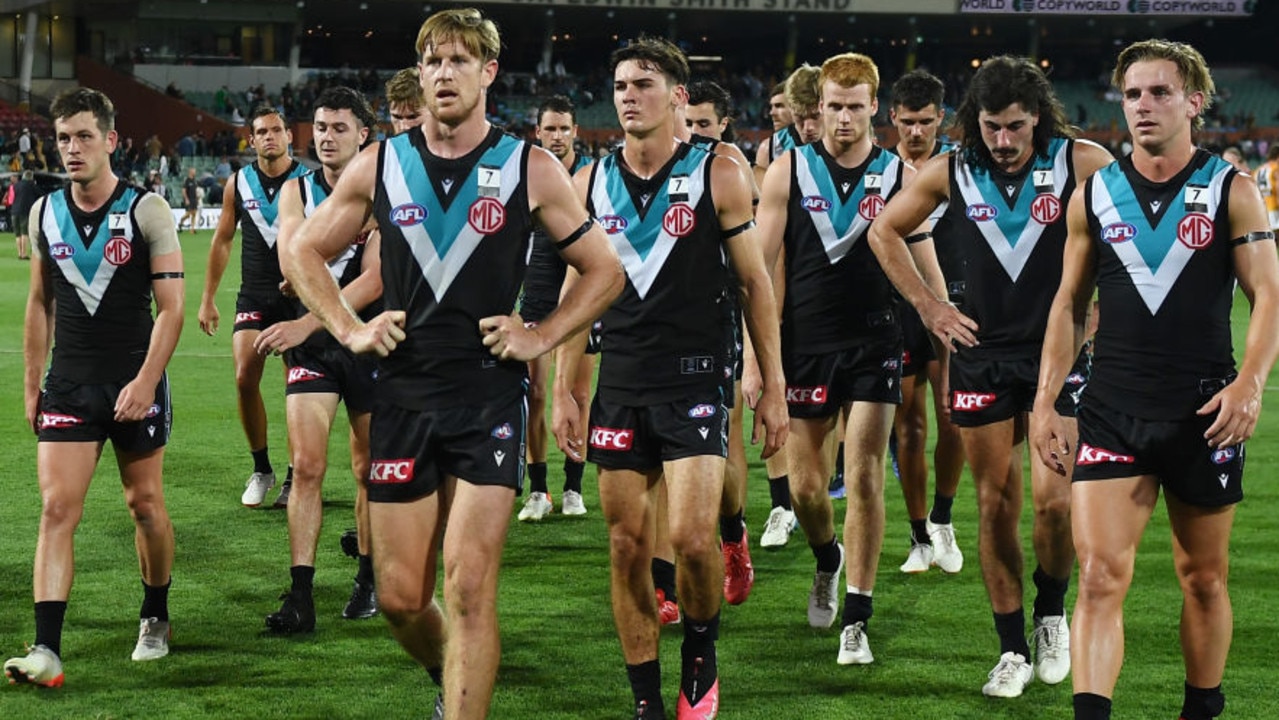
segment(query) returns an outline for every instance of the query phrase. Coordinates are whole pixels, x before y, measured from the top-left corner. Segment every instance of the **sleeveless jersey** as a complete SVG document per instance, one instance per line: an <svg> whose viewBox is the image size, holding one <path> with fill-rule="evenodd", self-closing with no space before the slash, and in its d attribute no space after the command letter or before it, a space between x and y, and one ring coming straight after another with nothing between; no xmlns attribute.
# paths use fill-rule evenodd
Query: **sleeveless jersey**
<svg viewBox="0 0 1279 720"><path fill-rule="evenodd" d="M327 266L330 273L340 288L344 288L360 276L367 237L367 233L362 233L339 255L327 262ZM304 216L309 218L332 191L320 170L305 175L299 178L298 185L303 205ZM321 331L312 335L302 345L313 349L341 347L339 342L327 331ZM369 320L380 311L380 300L363 309L359 314L362 319ZM308 311L301 301L294 299L296 317L303 317Z"/></svg>
<svg viewBox="0 0 1279 720"><path fill-rule="evenodd" d="M554 242L540 227L534 228L531 251L529 257L523 292L526 302L538 303L550 307L557 306L566 271L567 266L554 246ZM574 175L582 168L590 164L592 159L578 153L572 168L569 172L570 176Z"/></svg>
<svg viewBox="0 0 1279 720"><path fill-rule="evenodd" d="M962 310L979 324L979 346L962 350L965 355L998 359L1039 358L1051 300L1059 284L1066 231L1066 201L1074 190L1073 141L1063 138L1052 138L1046 155L1035 154L1019 173L1010 175L966 162L962 151L950 155L950 202L944 217L945 240L962 259L965 290Z"/></svg>
<svg viewBox="0 0 1279 720"><path fill-rule="evenodd" d="M529 145L493 127L478 147L459 159L443 159L429 152L423 133L403 133L383 142L379 149L378 174L373 210L381 235L381 263L385 309L406 311L405 339L380 365L378 391L397 405L412 410L429 410L463 406L519 392L526 375L526 363L497 360L484 345L477 326L481 318L512 313L522 284L532 227L527 187Z"/></svg>
<svg viewBox="0 0 1279 720"><path fill-rule="evenodd" d="M1154 420L1179 420L1190 416L1206 400L1199 393L1199 380L1226 377L1234 372L1230 320L1234 281L1228 202L1230 186L1237 173L1228 163L1200 149L1188 167L1166 183L1152 183L1136 172L1129 156L1102 169L1086 182L1086 213L1097 256L1096 271L1100 313L1093 372L1083 398L1095 397L1124 414Z"/></svg>
<svg viewBox="0 0 1279 720"><path fill-rule="evenodd" d="M627 279L625 288L604 315L598 391L604 399L624 405L645 406L677 400L693 389L722 382L728 329L720 303L725 285L725 261L720 224L711 193L711 153L680 142L673 157L651 180L641 180L622 165L620 149L597 162L591 173L588 209L606 231L620 257Z"/></svg>
<svg viewBox="0 0 1279 720"><path fill-rule="evenodd" d="M79 383L93 384L132 379L145 360L153 325L149 239L142 234L134 214L139 201L149 193L120 181L110 200L99 210L86 214L74 205L69 187L47 196L40 210L37 241L47 266L50 292L56 305L51 373Z"/></svg>
<svg viewBox="0 0 1279 720"><path fill-rule="evenodd" d="M868 228L888 199L901 188L902 162L896 155L874 146L864 163L855 168L841 168L819 142L793 149L786 229L784 234L786 285L783 304L782 343L786 354L820 355L856 346L868 340L890 340L901 335L895 318L891 285L865 239Z"/></svg>
<svg viewBox="0 0 1279 720"><path fill-rule="evenodd" d="M954 284L957 288L962 286L962 282L957 279L962 277L963 263L951 242L946 239L947 223L943 220L949 203L943 201L929 216L934 247L938 257L938 262L948 286ZM953 152L959 147L953 143L937 140L930 155L919 166L941 154ZM908 307L894 288L894 296L899 299L899 307L914 313L913 308ZM895 146L887 151L897 154ZM951 282L954 277L955 283Z"/></svg>
<svg viewBox="0 0 1279 720"><path fill-rule="evenodd" d="M792 123L776 131L768 138L770 161L775 161L788 151L804 144L801 137Z"/></svg>
<svg viewBox="0 0 1279 720"><path fill-rule="evenodd" d="M236 172L234 185L236 216L241 228L242 251L241 260L241 292L260 297L276 297L279 293L279 285L283 280L279 265L276 243L279 228L278 207L279 191L284 182L310 172L295 159L287 171L276 177L265 176L255 162Z"/></svg>

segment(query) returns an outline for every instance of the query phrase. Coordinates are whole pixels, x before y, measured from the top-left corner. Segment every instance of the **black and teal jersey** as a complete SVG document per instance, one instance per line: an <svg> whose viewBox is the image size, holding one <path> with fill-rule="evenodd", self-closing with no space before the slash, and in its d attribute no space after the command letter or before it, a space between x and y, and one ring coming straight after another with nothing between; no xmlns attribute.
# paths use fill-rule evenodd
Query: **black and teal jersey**
<svg viewBox="0 0 1279 720"><path fill-rule="evenodd" d="M1087 218L1096 253L1096 276L1100 314L1092 376L1085 394L1129 415L1155 420L1175 420L1190 416L1206 399L1199 394L1200 380L1227 377L1233 373L1230 314L1235 285L1228 208L1230 186L1237 173L1228 163L1201 149L1186 168L1165 183L1151 182L1137 172L1128 156L1098 171L1085 185Z"/></svg>
<svg viewBox="0 0 1279 720"><path fill-rule="evenodd" d="M788 151L804 145L802 138L792 123L776 131L765 141L769 143L769 152L770 162L775 161Z"/></svg>
<svg viewBox="0 0 1279 720"><path fill-rule="evenodd" d="M236 217L241 229L241 292L256 297L276 297L279 293L279 286L283 279L279 264L276 244L279 228L278 203L280 189L285 182L308 173L306 168L294 160L287 171L276 177L265 176L256 162L236 171L234 184Z"/></svg>
<svg viewBox="0 0 1279 720"><path fill-rule="evenodd" d="M555 240L550 239L539 226L533 232L532 246L523 288L523 302L552 307L557 305L567 266L554 247ZM578 153L572 168L569 172L570 176L574 175L582 168L591 164L592 159Z"/></svg>
<svg viewBox="0 0 1279 720"><path fill-rule="evenodd" d="M460 158L446 159L430 153L423 133L404 133L383 142L378 153L378 177L373 210L381 236L381 266L384 308L406 312L405 339L381 364L378 393L407 409L424 410L463 406L518 392L526 376L526 363L497 360L482 343L478 327L481 318L512 313L523 280L532 227L527 185L529 145L494 128L475 149Z"/></svg>
<svg viewBox="0 0 1279 720"><path fill-rule="evenodd" d="M812 355L847 349L872 339L890 339L901 334L896 322L891 285L865 239L868 228L885 204L900 188L903 165L899 157L874 146L864 162L853 168L843 168L831 157L821 141L791 150L790 196L784 237L786 284L782 313L782 336L784 353Z"/></svg>
<svg viewBox="0 0 1279 720"><path fill-rule="evenodd" d="M362 232L338 255L327 262L328 270L341 289L345 287L360 276L368 233ZM299 177L298 184L305 217L310 217L331 192L331 188L328 184L321 170ZM339 344L326 330L312 335L304 344L310 347L335 347ZM379 300L359 312L360 317L366 320L370 319L380 311L381 304ZM296 316L300 318L309 311L299 300L295 300Z"/></svg>

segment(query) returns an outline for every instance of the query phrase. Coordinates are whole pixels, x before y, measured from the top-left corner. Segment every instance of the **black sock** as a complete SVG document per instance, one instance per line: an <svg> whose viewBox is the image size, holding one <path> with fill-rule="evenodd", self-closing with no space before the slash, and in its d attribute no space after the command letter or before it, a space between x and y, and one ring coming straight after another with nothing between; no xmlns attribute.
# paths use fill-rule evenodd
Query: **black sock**
<svg viewBox="0 0 1279 720"><path fill-rule="evenodd" d="M675 582L675 567L673 563L662 559L654 557L651 562L651 568L655 589L662 590L669 601L677 602L677 598Z"/></svg>
<svg viewBox="0 0 1279 720"><path fill-rule="evenodd" d="M1069 577L1062 579L1055 578L1046 573L1041 566L1037 566L1033 576L1033 581L1037 589L1037 593L1034 603L1034 617L1039 618L1055 616L1061 616L1065 614L1064 604L1069 582Z"/></svg>
<svg viewBox="0 0 1279 720"><path fill-rule="evenodd" d="M718 638L720 615L717 611L714 616L706 621L695 620L685 615L684 620L684 639L681 649L682 668L681 681L681 688L691 705L696 706L700 700L712 687L717 677L717 668L715 642Z"/></svg>
<svg viewBox="0 0 1279 720"><path fill-rule="evenodd" d="M1186 683L1183 705L1181 713L1182 720L1212 720L1223 712L1225 705L1225 698L1220 685L1212 688L1200 688L1192 686Z"/></svg>
<svg viewBox="0 0 1279 720"><path fill-rule="evenodd" d="M371 585L374 581L374 575L371 555L359 555L357 559L358 566L356 578L356 581L363 585Z"/></svg>
<svg viewBox="0 0 1279 720"><path fill-rule="evenodd" d="M954 500L954 496L945 496L935 491L933 502L933 506L929 518L934 524L941 525L950 524L952 520L952 508Z"/></svg>
<svg viewBox="0 0 1279 720"><path fill-rule="evenodd" d="M315 570L314 566L297 565L290 568L292 583L291 593L296 597L300 597L310 598L312 593Z"/></svg>
<svg viewBox="0 0 1279 720"><path fill-rule="evenodd" d="M288 484L292 482L294 474L294 469L292 464L290 463L287 468L285 483Z"/></svg>
<svg viewBox="0 0 1279 720"><path fill-rule="evenodd" d="M436 686L442 687L442 668L428 668L427 671L429 676Z"/></svg>
<svg viewBox="0 0 1279 720"><path fill-rule="evenodd" d="M932 545L931 540L928 534L926 526L926 520L910 520L911 534L911 540L912 544Z"/></svg>
<svg viewBox="0 0 1279 720"><path fill-rule="evenodd" d="M835 536L827 543L820 546L812 546L812 551L817 561L817 570L824 572L833 572L837 571L840 561L840 551Z"/></svg>
<svg viewBox="0 0 1279 720"><path fill-rule="evenodd" d="M838 446L834 472L834 475L838 483L842 483L844 480L845 444L841 441Z"/></svg>
<svg viewBox="0 0 1279 720"><path fill-rule="evenodd" d="M168 594L171 584L171 580L162 586L151 586L143 582L144 596L140 613L140 619L153 618L167 622L169 619L167 602Z"/></svg>
<svg viewBox="0 0 1279 720"><path fill-rule="evenodd" d="M585 464L581 462L577 462L566 459L564 465L564 470L565 480L563 488L565 492L570 491L581 493Z"/></svg>
<svg viewBox="0 0 1279 720"><path fill-rule="evenodd" d="M768 480L772 508L781 507L791 511L792 509L788 475L784 475L777 478L769 478Z"/></svg>
<svg viewBox="0 0 1279 720"><path fill-rule="evenodd" d="M1000 653L1014 652L1020 655L1029 662L1030 654L1029 645L1025 635L1025 624L1024 609L1020 608L1012 612L1004 614L993 613L995 628L1000 640Z"/></svg>
<svg viewBox="0 0 1279 720"><path fill-rule="evenodd" d="M1090 693L1077 693L1073 695L1074 720L1109 720L1111 716L1112 700L1108 698Z"/></svg>
<svg viewBox="0 0 1279 720"><path fill-rule="evenodd" d="M650 709L656 717L664 717L664 708L661 692L661 673L659 660L656 659L636 665L626 665L626 669L636 704L647 702Z"/></svg>
<svg viewBox="0 0 1279 720"><path fill-rule="evenodd" d="M873 598L869 595L850 593L845 593L844 606L842 618L842 626L845 627L860 622L867 624L873 613Z"/></svg>
<svg viewBox="0 0 1279 720"><path fill-rule="evenodd" d="M62 631L67 605L67 601L43 601L34 603L34 609L36 628L34 645L43 645L61 658L61 641Z"/></svg>
<svg viewBox="0 0 1279 720"><path fill-rule="evenodd" d="M529 481L529 491L532 493L548 493L547 478L547 465L544 461L540 463L529 463L527 466L527 473Z"/></svg>
<svg viewBox="0 0 1279 720"><path fill-rule="evenodd" d="M721 540L726 543L741 543L745 529L743 511L739 510L736 514L729 516L725 516L721 515L719 521Z"/></svg>
<svg viewBox="0 0 1279 720"><path fill-rule="evenodd" d="M257 473L269 474L273 472L273 469L269 459L268 447L264 447L259 450L253 450L251 453L254 463L254 472Z"/></svg>

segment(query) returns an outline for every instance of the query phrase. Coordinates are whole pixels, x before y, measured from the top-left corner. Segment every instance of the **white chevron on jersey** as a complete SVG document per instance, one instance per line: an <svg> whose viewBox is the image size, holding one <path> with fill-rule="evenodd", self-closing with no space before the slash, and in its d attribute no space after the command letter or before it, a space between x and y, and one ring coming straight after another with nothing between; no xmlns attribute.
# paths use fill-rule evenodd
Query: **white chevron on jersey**
<svg viewBox="0 0 1279 720"><path fill-rule="evenodd" d="M279 229L277 215L275 224L268 221L259 208L251 209L243 208L258 229L265 244L269 247L274 247L277 239ZM237 187L241 198L256 198L261 202L265 201L254 193L246 178L246 174L254 171L252 166L246 166L237 173Z"/></svg>
<svg viewBox="0 0 1279 720"><path fill-rule="evenodd" d="M102 299L117 269L116 265L105 260L98 252L99 263L91 281L87 281L71 255L67 255L54 261L68 283L74 287L80 299L89 315L95 315ZM48 248L60 243L77 244L76 252L85 252L80 240L76 237L66 238L56 218L60 213L51 208L46 208L42 215L42 230L48 241ZM113 228L113 233L131 243L133 238L133 222L126 216L126 220L121 226ZM106 243L110 238L98 236L93 242ZM75 224L68 222L68 229L73 229ZM67 213L64 207L60 212ZM46 202L52 201L52 196Z"/></svg>
<svg viewBox="0 0 1279 720"><path fill-rule="evenodd" d="M813 212L809 215L832 265L842 260L865 233L871 222L859 213L854 214L853 220L842 236L831 221L832 213L826 212ZM799 152L791 153L795 166L798 185L803 197L822 196L822 192L805 157ZM898 159L885 165L881 188L888 189L895 187L903 164ZM841 202L837 198L827 198L834 204Z"/></svg>

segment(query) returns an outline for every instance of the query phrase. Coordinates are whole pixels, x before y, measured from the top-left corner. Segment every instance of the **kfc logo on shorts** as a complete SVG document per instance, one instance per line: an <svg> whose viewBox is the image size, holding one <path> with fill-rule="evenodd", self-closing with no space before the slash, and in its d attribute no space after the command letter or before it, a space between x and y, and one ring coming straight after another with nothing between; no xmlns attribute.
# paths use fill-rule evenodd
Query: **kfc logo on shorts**
<svg viewBox="0 0 1279 720"><path fill-rule="evenodd" d="M1108 463L1135 464L1135 457L1128 455L1122 455L1105 449L1093 447L1085 443L1081 443L1076 461L1076 466L1084 466Z"/></svg>
<svg viewBox="0 0 1279 720"><path fill-rule="evenodd" d="M1075 372L1069 375L1066 380L1066 384L1073 385L1080 385L1086 382L1086 378L1080 373Z"/></svg>
<svg viewBox="0 0 1279 720"><path fill-rule="evenodd" d="M998 216L998 210L994 206L983 203L970 205L966 208L966 214L967 218L975 222L983 222L993 220Z"/></svg>
<svg viewBox="0 0 1279 720"><path fill-rule="evenodd" d="M1212 220L1204 213L1189 213L1178 223L1177 232L1178 239L1187 247L1194 250L1204 249L1213 242L1214 235L1214 228Z"/></svg>
<svg viewBox="0 0 1279 720"><path fill-rule="evenodd" d="M504 227L506 220L506 210L500 201L492 197L480 197L470 207L468 213L468 223L477 231L485 235L496 233Z"/></svg>
<svg viewBox="0 0 1279 720"><path fill-rule="evenodd" d="M414 469L415 459L405 459L383 460L372 462L369 479L370 484L400 484L410 482L414 476Z"/></svg>
<svg viewBox="0 0 1279 720"><path fill-rule="evenodd" d="M52 258L56 260L67 259L71 258L75 253L74 249L71 245L64 243L55 243L49 247L49 253Z"/></svg>
<svg viewBox="0 0 1279 720"><path fill-rule="evenodd" d="M677 203L668 208L663 217L662 226L664 231L673 237L680 238L684 237L691 233L696 225L694 211L687 203Z"/></svg>
<svg viewBox="0 0 1279 720"><path fill-rule="evenodd" d="M237 312L235 319L236 324L247 322L260 322L262 318L262 315L260 311L249 311L247 312Z"/></svg>
<svg viewBox="0 0 1279 720"><path fill-rule="evenodd" d="M697 419L711 417L716 414L716 409L714 405L708 404L699 404L689 409L687 414L689 418Z"/></svg>
<svg viewBox="0 0 1279 720"><path fill-rule="evenodd" d="M1101 239L1105 242L1111 244L1116 244L1134 240L1137 235L1137 230L1135 226L1130 223L1123 222L1109 224L1103 228L1101 234Z"/></svg>
<svg viewBox="0 0 1279 720"><path fill-rule="evenodd" d="M828 395L828 386L803 387L793 386L788 386L786 392L786 400L788 404L801 405L822 405L826 403Z"/></svg>
<svg viewBox="0 0 1279 720"><path fill-rule="evenodd" d="M1221 465L1231 462L1236 456L1236 451L1234 447L1219 448L1211 454L1211 459L1214 464Z"/></svg>
<svg viewBox="0 0 1279 720"><path fill-rule="evenodd" d="M617 234L625 231L629 224L626 218L619 215L607 215L598 218L598 223L604 229L607 234Z"/></svg>
<svg viewBox="0 0 1279 720"><path fill-rule="evenodd" d="M317 372L304 367L294 367L289 369L287 377L287 384L292 385L298 383L321 379L325 377L324 373Z"/></svg>
<svg viewBox="0 0 1279 720"><path fill-rule="evenodd" d="M828 212L832 205L830 201L819 195L810 195L802 198L801 203L801 207L810 212Z"/></svg>
<svg viewBox="0 0 1279 720"><path fill-rule="evenodd" d="M491 433L492 437L499 440L506 440L510 438L515 434L510 423L504 423L501 425L494 427Z"/></svg>
<svg viewBox="0 0 1279 720"><path fill-rule="evenodd" d="M76 416L67 415L48 412L40 413L38 422L40 430L68 428L83 424L84 420Z"/></svg>
<svg viewBox="0 0 1279 720"><path fill-rule="evenodd" d="M901 364L904 366L908 366L911 364L911 360L912 356L909 350L904 350L902 354Z"/></svg>
<svg viewBox="0 0 1279 720"><path fill-rule="evenodd" d="M254 198L248 198L243 203L243 207L245 210L250 212L259 210L260 204L259 199Z"/></svg>
<svg viewBox="0 0 1279 720"><path fill-rule="evenodd" d="M130 242L124 237L113 237L105 246L103 252L104 258L110 263L115 266L120 266L125 264L132 258L132 247Z"/></svg>
<svg viewBox="0 0 1279 720"><path fill-rule="evenodd" d="M591 428L589 443L592 448L613 451L628 451L632 448L633 438L633 429L615 429L596 426Z"/></svg>
<svg viewBox="0 0 1279 720"><path fill-rule="evenodd" d="M1039 224L1048 225L1057 221L1061 215L1061 202L1055 195L1044 193L1036 196L1031 205L1031 215Z"/></svg>
<svg viewBox="0 0 1279 720"><path fill-rule="evenodd" d="M421 205L414 203L407 203L394 207L390 213L390 219L392 223L400 227L408 227L418 225L425 221L428 215L427 209Z"/></svg>
<svg viewBox="0 0 1279 720"><path fill-rule="evenodd" d="M957 391L953 393L951 407L953 411L969 412L978 411L986 408L993 404L997 398L996 393L963 392Z"/></svg>

